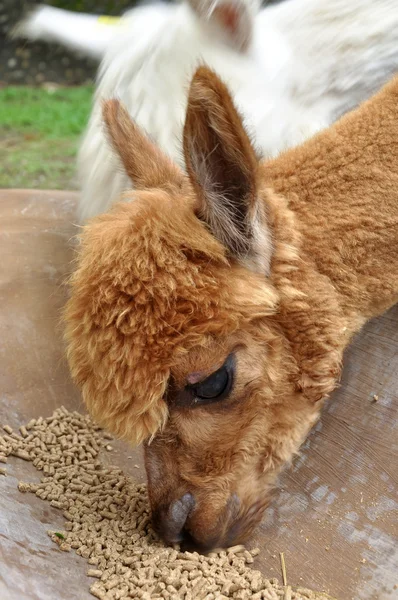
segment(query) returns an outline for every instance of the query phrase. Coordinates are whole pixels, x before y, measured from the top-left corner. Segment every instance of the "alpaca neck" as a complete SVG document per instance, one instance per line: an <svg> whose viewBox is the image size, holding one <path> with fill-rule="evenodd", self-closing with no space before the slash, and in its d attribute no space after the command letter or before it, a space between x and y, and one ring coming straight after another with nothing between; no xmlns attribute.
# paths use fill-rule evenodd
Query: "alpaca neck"
<svg viewBox="0 0 398 600"><path fill-rule="evenodd" d="M303 392L306 397L314 402L320 401L333 391L339 378L343 353L350 339L350 322L341 305L340 296L333 284L327 276L319 272L303 253L303 237L298 230L296 215L288 206L286 199L269 192L265 195L267 199L269 224L273 234L274 250L271 266L270 281L277 291L279 298L278 310L275 316L284 338L288 341L293 360L296 368L292 374L292 381L297 391Z"/></svg>
<svg viewBox="0 0 398 600"><path fill-rule="evenodd" d="M305 144L282 155L277 159L263 165L263 176L268 185L288 199L289 208L294 214L302 241L301 256L322 276L326 277L335 291L349 330L352 334L369 318L381 313L398 301L398 78L383 89L379 94L345 117L330 129L320 134Z"/></svg>

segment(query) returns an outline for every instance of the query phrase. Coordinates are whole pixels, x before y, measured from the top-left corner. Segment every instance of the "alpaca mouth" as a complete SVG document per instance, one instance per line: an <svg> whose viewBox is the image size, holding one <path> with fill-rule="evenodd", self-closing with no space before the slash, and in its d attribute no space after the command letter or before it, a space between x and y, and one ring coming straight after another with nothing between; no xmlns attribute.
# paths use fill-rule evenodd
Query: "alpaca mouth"
<svg viewBox="0 0 398 600"><path fill-rule="evenodd" d="M186 492L180 499L173 501L170 505L157 508L153 511L153 521L154 529L167 545L180 544L181 550L206 554L217 548L227 548L245 541L261 518L264 507L264 502L258 501L246 508L242 504L241 500L236 493L231 494L225 506L219 515L215 517L213 526L208 530L202 525L200 503L196 502L194 495ZM208 519L207 511L203 508L203 515Z"/></svg>

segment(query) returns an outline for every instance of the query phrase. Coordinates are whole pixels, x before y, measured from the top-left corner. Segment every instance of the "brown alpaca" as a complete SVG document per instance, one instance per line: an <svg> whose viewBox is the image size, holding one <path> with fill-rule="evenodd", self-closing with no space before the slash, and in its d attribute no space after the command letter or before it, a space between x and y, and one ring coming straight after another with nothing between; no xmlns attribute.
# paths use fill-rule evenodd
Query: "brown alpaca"
<svg viewBox="0 0 398 600"><path fill-rule="evenodd" d="M207 68L199 68L191 84L183 143L188 176L152 145L115 100L103 106L110 137L136 187L112 211L93 220L83 231L71 295L65 314L69 358L72 374L93 417L116 434L134 443L144 442L150 497L155 525L167 543L179 542L202 549L237 543L247 537L262 515L279 471L291 460L319 416L323 400L338 383L344 349L365 321L398 301L398 80L326 132L271 162L259 161L224 85Z"/></svg>

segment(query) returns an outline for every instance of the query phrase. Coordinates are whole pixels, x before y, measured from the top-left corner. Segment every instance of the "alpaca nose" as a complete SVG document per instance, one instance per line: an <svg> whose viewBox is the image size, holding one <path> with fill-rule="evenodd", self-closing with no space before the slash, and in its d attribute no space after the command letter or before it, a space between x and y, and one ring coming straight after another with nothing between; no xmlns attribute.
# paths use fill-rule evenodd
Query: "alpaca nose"
<svg viewBox="0 0 398 600"><path fill-rule="evenodd" d="M194 496L190 493L186 493L179 499L174 501L167 507L158 509L153 516L154 525L156 530L165 542L171 545L184 542L189 535L184 529L187 520L195 505Z"/></svg>

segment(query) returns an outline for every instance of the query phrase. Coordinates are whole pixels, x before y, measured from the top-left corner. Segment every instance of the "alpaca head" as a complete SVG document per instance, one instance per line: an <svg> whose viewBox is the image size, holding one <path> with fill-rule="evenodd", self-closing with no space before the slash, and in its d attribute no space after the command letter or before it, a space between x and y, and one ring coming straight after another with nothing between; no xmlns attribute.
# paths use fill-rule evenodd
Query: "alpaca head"
<svg viewBox="0 0 398 600"><path fill-rule="evenodd" d="M96 218L83 230L77 266L72 282L72 293L65 313L68 354L72 374L93 417L119 436L133 443L144 442L149 491L155 526L167 543L180 542L203 549L232 544L244 539L260 519L279 470L292 457L317 417L318 407L311 393L304 393L295 356L278 317L280 292L272 276L279 242L273 239L270 223L277 229L276 208L285 202L273 196L261 180L259 161L226 89L214 73L201 67L192 80L184 133L185 174L147 139L116 100L104 104L104 116L110 138L136 188L108 213ZM278 249L287 262L295 260L290 239Z"/></svg>

